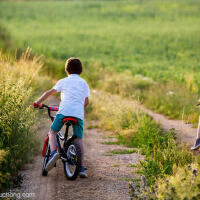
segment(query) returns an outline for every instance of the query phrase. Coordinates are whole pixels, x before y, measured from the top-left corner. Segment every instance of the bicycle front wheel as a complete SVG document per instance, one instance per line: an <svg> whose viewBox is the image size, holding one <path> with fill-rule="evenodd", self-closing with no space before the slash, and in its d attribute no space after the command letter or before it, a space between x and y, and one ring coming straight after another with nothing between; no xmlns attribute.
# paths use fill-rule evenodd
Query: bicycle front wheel
<svg viewBox="0 0 200 200"><path fill-rule="evenodd" d="M48 172L46 170L46 166L48 162L50 157L50 151L51 153L50 148L49 142L48 142L45 154L43 162L42 170L42 174L43 176L47 176Z"/></svg>
<svg viewBox="0 0 200 200"><path fill-rule="evenodd" d="M80 146L76 141L72 141L66 148L65 146L65 152L67 156L68 160L69 161L63 161L64 167L64 171L67 179L71 180L75 180L77 177L81 169L81 151Z"/></svg>

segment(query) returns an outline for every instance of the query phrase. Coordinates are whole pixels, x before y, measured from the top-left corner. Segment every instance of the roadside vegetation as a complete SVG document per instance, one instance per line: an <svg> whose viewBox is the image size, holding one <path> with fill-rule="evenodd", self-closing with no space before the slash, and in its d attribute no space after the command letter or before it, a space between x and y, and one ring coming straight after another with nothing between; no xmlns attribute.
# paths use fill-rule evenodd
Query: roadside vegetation
<svg viewBox="0 0 200 200"><path fill-rule="evenodd" d="M31 161L33 155L38 152L38 144L36 126L35 124L36 120L36 116L32 108L32 99L36 94L34 90L37 88L47 86L49 79L43 77L39 77L38 73L42 66L42 64L37 57L30 59L30 49L29 49L17 60L11 56L5 56L0 51L0 72L1 70L0 79L0 191L20 182L22 177L18 173L24 166L24 164Z"/></svg>

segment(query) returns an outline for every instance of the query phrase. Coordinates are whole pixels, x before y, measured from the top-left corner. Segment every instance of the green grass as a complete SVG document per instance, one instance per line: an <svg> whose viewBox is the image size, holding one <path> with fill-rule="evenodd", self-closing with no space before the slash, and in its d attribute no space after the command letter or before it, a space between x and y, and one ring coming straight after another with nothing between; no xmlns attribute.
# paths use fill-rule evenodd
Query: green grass
<svg viewBox="0 0 200 200"><path fill-rule="evenodd" d="M199 56L200 49L199 45L200 39L199 35L200 29L199 25L200 11L200 2L197 0L177 0L164 2L160 0L148 1L143 1L135 0L133 1L84 1L38 2L0 2L0 11L1 22L9 31L12 37L19 45L24 47L31 46L36 54L43 54L49 58L63 61L70 56L76 56L81 58L86 65L100 62L102 66L111 67L119 71L130 69L133 74L140 74L151 77L155 80L166 80L173 79L182 83L185 73L192 70L199 73ZM194 75L198 80L198 74Z"/></svg>
<svg viewBox="0 0 200 200"><path fill-rule="evenodd" d="M128 164L127 167L136 168L137 166L138 165L132 164Z"/></svg>
<svg viewBox="0 0 200 200"><path fill-rule="evenodd" d="M133 178L129 178L121 177L122 178L118 178L118 180L123 181L131 182L134 181L138 182L138 180Z"/></svg>
<svg viewBox="0 0 200 200"><path fill-rule="evenodd" d="M102 144L111 145L119 145L121 143L118 141L104 141L106 142L102 142Z"/></svg>
<svg viewBox="0 0 200 200"><path fill-rule="evenodd" d="M109 151L109 153L114 154L130 154L135 153L138 151L135 149L126 149L124 150L113 150Z"/></svg>
<svg viewBox="0 0 200 200"><path fill-rule="evenodd" d="M91 125L87 126L87 129L94 129L99 128L98 125Z"/></svg>
<svg viewBox="0 0 200 200"><path fill-rule="evenodd" d="M120 167L120 165L119 165L115 164L117 165L112 165L112 167Z"/></svg>

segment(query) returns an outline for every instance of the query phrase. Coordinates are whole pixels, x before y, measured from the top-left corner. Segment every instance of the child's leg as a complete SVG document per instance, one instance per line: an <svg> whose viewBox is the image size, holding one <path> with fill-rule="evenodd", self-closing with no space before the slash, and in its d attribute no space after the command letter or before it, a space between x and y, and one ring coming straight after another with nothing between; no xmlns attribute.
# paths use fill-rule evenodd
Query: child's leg
<svg viewBox="0 0 200 200"><path fill-rule="evenodd" d="M86 178L88 177L86 171L85 173L84 160L84 151L83 142L82 137L83 139L83 120L77 118L78 120L78 125L76 124L77 125L73 125L73 135L77 136L76 140L74 141L78 142L79 146L80 144L81 154L81 169L79 173L81 179L82 178Z"/></svg>
<svg viewBox="0 0 200 200"><path fill-rule="evenodd" d="M50 148L51 152L50 157L45 169L46 171L50 171L55 165L60 156L60 155L61 154L57 153L56 148L56 142L57 144L56 137L56 133L58 133L53 131L53 130L50 130L48 134L49 134L49 140Z"/></svg>
<svg viewBox="0 0 200 200"><path fill-rule="evenodd" d="M83 120L77 118L78 122L78 126L77 124L75 125L73 125L73 135L77 136L76 140L79 144L81 149L81 164L83 167L84 158L84 154L83 139L82 141L83 135Z"/></svg>
<svg viewBox="0 0 200 200"><path fill-rule="evenodd" d="M81 150L81 165L84 166L84 153L83 140L78 138L75 140L79 143Z"/></svg>
<svg viewBox="0 0 200 200"><path fill-rule="evenodd" d="M57 114L51 126L51 128L49 132L49 140L51 152L55 151L56 150L56 146L57 142L56 135L61 129L63 125L63 124L62 120L65 116L61 114Z"/></svg>
<svg viewBox="0 0 200 200"><path fill-rule="evenodd" d="M200 138L200 118L199 116L199 120L197 132L197 138L196 139Z"/></svg>
<svg viewBox="0 0 200 200"><path fill-rule="evenodd" d="M57 141L56 140L56 136L57 132L55 132L52 130L50 130L48 134L49 136L49 142L51 151L52 153L55 149L56 151L56 145Z"/></svg>
<svg viewBox="0 0 200 200"><path fill-rule="evenodd" d="M199 116L199 120L197 132L196 140L193 147L191 147L191 150L198 150L196 149L200 148L200 118Z"/></svg>

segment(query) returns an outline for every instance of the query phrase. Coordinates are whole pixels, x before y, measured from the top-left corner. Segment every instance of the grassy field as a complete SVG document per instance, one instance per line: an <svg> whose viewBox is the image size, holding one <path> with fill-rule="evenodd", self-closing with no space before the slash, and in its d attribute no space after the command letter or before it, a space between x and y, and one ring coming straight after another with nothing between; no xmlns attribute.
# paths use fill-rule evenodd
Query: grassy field
<svg viewBox="0 0 200 200"><path fill-rule="evenodd" d="M55 77L60 78L63 74L63 67L65 59L71 56L80 57L88 69L86 79L94 81L96 78L94 71L98 72L98 79L105 83L107 81L101 77L108 71L99 71L99 68L112 70L117 74L123 72L131 76L140 75L145 79L150 77L156 84L145 90L144 88L136 88L124 92L131 94L129 96L141 99L147 106L172 118L183 118L192 122L196 122L198 114L195 112L194 105L200 92L199 88L200 64L200 2L197 0L171 0L165 1L157 0L147 1L135 0L129 1L59 1L54 2L50 1L22 2L0 2L0 22L8 31L14 43L19 47L24 49L28 46L32 47L35 54L44 54L47 65L47 71ZM119 84L123 84L124 80L117 80ZM173 95L166 96L168 93Z"/></svg>
<svg viewBox="0 0 200 200"><path fill-rule="evenodd" d="M19 45L24 47L31 46L35 53L43 54L49 58L65 60L68 56L76 56L81 58L85 63L90 62L98 62L107 67L111 67L117 70L122 71L129 68L133 74L140 74L151 77L155 80L168 80L173 78L177 81L183 81L186 72L193 70L198 72L200 47L200 28L199 24L200 20L200 2L192 0L160 1L162 0L146 1L136 1L89 1L43 2L2 2L0 5L0 14L1 22L9 31L12 37Z"/></svg>

